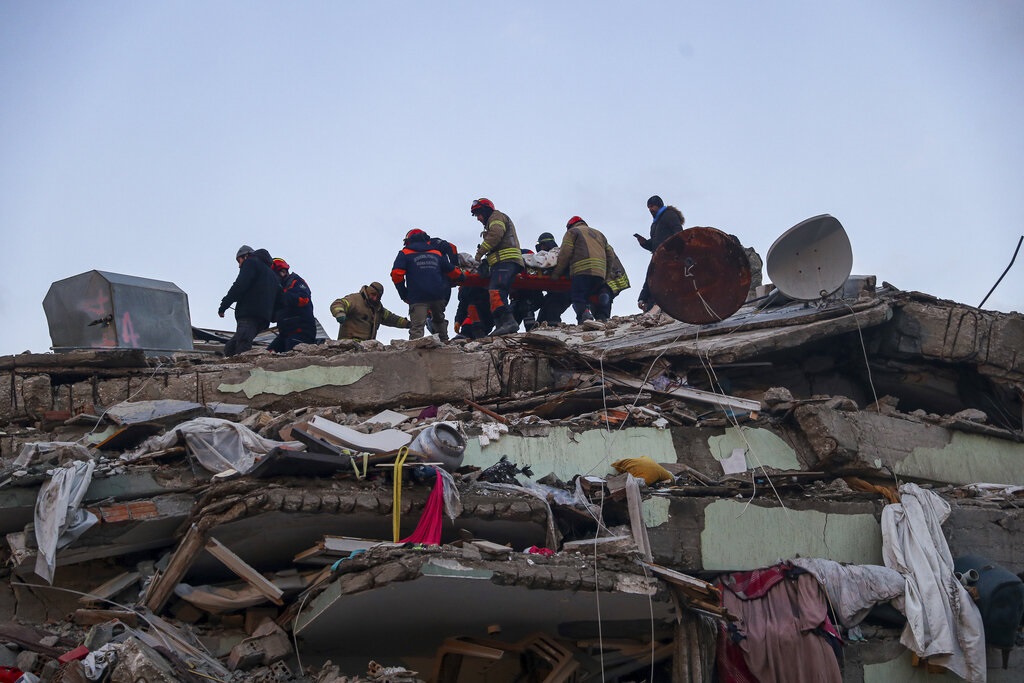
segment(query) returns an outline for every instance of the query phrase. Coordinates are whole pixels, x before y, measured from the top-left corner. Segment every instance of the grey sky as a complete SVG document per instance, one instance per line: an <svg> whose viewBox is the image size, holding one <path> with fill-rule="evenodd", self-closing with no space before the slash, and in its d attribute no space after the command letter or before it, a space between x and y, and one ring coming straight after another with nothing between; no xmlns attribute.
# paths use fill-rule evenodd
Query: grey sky
<svg viewBox="0 0 1024 683"><path fill-rule="evenodd" d="M405 231L416 226L472 252L481 227L468 213L471 199L485 195L514 219L525 247L546 230L561 237L567 217L578 214L609 236L635 285L617 299L614 314L633 313L648 256L629 235L647 230L646 198L655 192L683 210L689 226L713 226L734 234L763 255L778 235L806 217L829 212L844 223L854 247L854 272L976 306L1006 266L1024 226L1024 3L1007 1L795 2L768 3L452 2L0 2L0 223L7 273L0 298L0 353L47 350L50 342L41 302L51 282L93 269L172 281L188 293L193 325L234 329L215 312L235 273L234 252L244 242L286 258L312 287L318 319L334 334L329 302L374 279L388 284L384 305L406 312L387 277ZM1024 256L985 305L986 309L1024 310Z"/></svg>

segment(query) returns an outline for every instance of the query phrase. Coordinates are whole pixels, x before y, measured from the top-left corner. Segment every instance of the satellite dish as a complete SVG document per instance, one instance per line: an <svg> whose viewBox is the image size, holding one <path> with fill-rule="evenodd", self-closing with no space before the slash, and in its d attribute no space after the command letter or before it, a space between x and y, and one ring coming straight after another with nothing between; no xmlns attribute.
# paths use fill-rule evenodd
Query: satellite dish
<svg viewBox="0 0 1024 683"><path fill-rule="evenodd" d="M839 220L827 213L804 220L783 233L773 244L768 251L765 264L769 278L783 294L793 299L805 301L813 301L823 299L833 294L842 287L851 273L853 260L852 249L848 236Z"/></svg>
<svg viewBox="0 0 1024 683"><path fill-rule="evenodd" d="M694 227L675 234L663 242L653 254L647 277L649 289L655 303L665 312L677 320L693 324L703 324L721 321L734 313L745 303L751 280L749 262L742 246L736 238L712 227Z"/></svg>

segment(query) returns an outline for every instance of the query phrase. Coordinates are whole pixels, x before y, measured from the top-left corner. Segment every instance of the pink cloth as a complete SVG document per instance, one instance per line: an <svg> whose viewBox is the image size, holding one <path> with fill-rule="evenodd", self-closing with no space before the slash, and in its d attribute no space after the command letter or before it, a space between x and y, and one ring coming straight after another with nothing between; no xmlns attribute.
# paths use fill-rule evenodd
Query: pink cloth
<svg viewBox="0 0 1024 683"><path fill-rule="evenodd" d="M421 518L414 532L409 536L399 541L402 543L419 543L427 545L439 545L441 540L444 504L444 478L435 470L435 481L434 486L424 508Z"/></svg>
<svg viewBox="0 0 1024 683"><path fill-rule="evenodd" d="M719 676L722 683L842 683L842 677L837 657L824 634L837 638L835 630L828 618L826 596L818 580L810 573L782 564L767 569L734 574L722 579L722 603L730 613L741 617L735 626L742 637L737 643L724 629L719 638Z"/></svg>

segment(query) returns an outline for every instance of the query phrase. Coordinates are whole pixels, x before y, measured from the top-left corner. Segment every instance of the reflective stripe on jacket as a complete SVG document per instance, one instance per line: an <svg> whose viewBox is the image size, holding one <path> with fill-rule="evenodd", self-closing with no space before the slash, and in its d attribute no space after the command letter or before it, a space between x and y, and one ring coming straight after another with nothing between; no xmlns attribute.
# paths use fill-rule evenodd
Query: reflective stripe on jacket
<svg viewBox="0 0 1024 683"><path fill-rule="evenodd" d="M558 260L552 274L555 278L562 276L568 268L570 276L589 275L605 279L607 271L606 251L607 247L607 240L601 232L589 226L583 221L578 221L568 228L559 249Z"/></svg>
<svg viewBox="0 0 1024 683"><path fill-rule="evenodd" d="M611 246L608 245L606 251L607 267L606 284L614 295L630 287L630 282L622 264Z"/></svg>
<svg viewBox="0 0 1024 683"><path fill-rule="evenodd" d="M478 247L475 259L480 262L486 255L488 264L492 266L498 263L512 261L523 267L522 254L514 224L507 215L495 209L487 220L486 228L482 234L483 241Z"/></svg>

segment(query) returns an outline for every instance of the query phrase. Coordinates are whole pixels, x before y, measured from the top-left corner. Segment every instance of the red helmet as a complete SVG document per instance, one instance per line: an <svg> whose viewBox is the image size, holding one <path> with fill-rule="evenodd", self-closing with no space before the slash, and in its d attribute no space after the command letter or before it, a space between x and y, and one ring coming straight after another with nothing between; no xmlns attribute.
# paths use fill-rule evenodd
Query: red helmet
<svg viewBox="0 0 1024 683"><path fill-rule="evenodd" d="M407 243L415 237L421 235L424 241L428 239L428 235L422 230L414 228L408 231L404 238L404 242Z"/></svg>
<svg viewBox="0 0 1024 683"><path fill-rule="evenodd" d="M277 272L284 270L290 270L289 264L282 258L274 258L272 262L272 269Z"/></svg>
<svg viewBox="0 0 1024 683"><path fill-rule="evenodd" d="M570 228L575 224L579 222L584 222L580 216L573 216L566 222L566 228Z"/></svg>
<svg viewBox="0 0 1024 683"><path fill-rule="evenodd" d="M471 206L471 214L474 215L478 212L484 209L494 210L494 205L492 201L486 198L480 198L475 200L474 200Z"/></svg>

